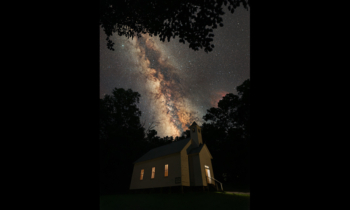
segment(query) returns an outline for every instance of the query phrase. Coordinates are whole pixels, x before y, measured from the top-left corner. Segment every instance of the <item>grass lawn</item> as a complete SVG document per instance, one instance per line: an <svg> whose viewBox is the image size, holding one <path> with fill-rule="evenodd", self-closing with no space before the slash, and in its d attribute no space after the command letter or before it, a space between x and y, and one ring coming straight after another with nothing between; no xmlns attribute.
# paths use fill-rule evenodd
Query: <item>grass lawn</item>
<svg viewBox="0 0 350 210"><path fill-rule="evenodd" d="M213 210L217 209L224 210L228 210L232 209L237 210L245 210L249 209L250 195L242 194L236 194L216 192L189 192L185 193L174 193L170 194L166 193L162 194L158 193L148 194L128 194L108 195L100 196L100 210L140 210L145 209L160 210L194 210L198 209L203 210L207 209Z"/></svg>

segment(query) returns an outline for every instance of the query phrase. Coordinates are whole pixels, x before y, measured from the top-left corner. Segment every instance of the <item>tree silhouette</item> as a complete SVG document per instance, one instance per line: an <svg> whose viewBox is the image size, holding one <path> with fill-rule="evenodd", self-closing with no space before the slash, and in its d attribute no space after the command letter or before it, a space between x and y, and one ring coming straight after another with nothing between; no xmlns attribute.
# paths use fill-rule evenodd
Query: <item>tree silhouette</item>
<svg viewBox="0 0 350 210"><path fill-rule="evenodd" d="M133 167L133 162L151 149L190 137L190 131L186 130L180 137L165 137L161 138L157 136L157 132L151 125L147 131L140 122L141 111L137 108L137 103L139 102L140 94L131 90L127 90L115 88L112 92L112 95L107 95L102 99L100 99L100 130L99 134L100 150L100 194L111 193L124 192L129 189ZM207 113L203 118L206 122L202 126L203 141L207 144L214 158L213 161L216 176L219 180L223 180L223 173L228 174L224 179L239 181L244 181L249 180L250 174L250 162L249 158L250 152L250 80L246 80L243 84L237 87L238 95L228 94L218 103L218 108L210 108Z"/></svg>
<svg viewBox="0 0 350 210"><path fill-rule="evenodd" d="M204 48L204 52L210 52L214 47L212 43L214 37L213 30L218 26L223 27L223 22L222 15L224 14L223 9L223 5L228 7L229 11L233 13L235 9L242 3L247 10L250 5L249 0L159 0L100 0L100 16L99 23L107 36L107 46L109 50L114 50L113 46L114 44L110 38L115 32L120 36L132 37L136 36L139 37L143 34L148 34L151 36L159 36L160 40L164 42L167 38L168 42L171 38L179 37L181 43L189 42L189 47L195 51Z"/></svg>
<svg viewBox="0 0 350 210"><path fill-rule="evenodd" d="M248 79L241 85L237 87L238 96L230 93L223 97L224 98L218 102L218 108L210 108L207 112L207 114L202 118L206 121L210 121L218 127L225 128L225 132L228 132L228 130L233 128L236 129L240 129L244 130L244 134L249 137L250 133L250 80Z"/></svg>
<svg viewBox="0 0 350 210"><path fill-rule="evenodd" d="M215 165L216 175L218 178L223 179L222 174L225 173L228 175L224 178L230 181L240 182L245 184L249 183L250 173L250 91L250 80L248 79L241 85L237 87L238 96L231 93L227 94L218 104L218 108L210 108L207 112L207 114L202 118L207 122L202 125L203 140L208 146L214 158L213 161L213 165Z"/></svg>
<svg viewBox="0 0 350 210"><path fill-rule="evenodd" d="M150 145L149 149L151 149L168 144L172 142L173 142L173 137L168 137L168 136L161 138L159 136L155 136L157 135L157 131L152 129L147 132L147 139Z"/></svg>
<svg viewBox="0 0 350 210"><path fill-rule="evenodd" d="M141 112L138 108L137 105L141 96L140 94L131 90L132 89L125 90L121 88L116 88L112 91L112 95L105 95L103 99L100 99L100 125L99 129L100 163L100 194L110 194L118 192L126 192L129 188L131 180L131 176L133 171L133 162L135 161L151 149L168 144L173 142L173 136L161 138L157 135L157 131L153 129L153 121L148 128L147 131L140 122Z"/></svg>
<svg viewBox="0 0 350 210"><path fill-rule="evenodd" d="M124 191L128 190L131 179L131 176L133 168L133 163L139 156L147 151L148 147L144 137L145 137L144 129L141 125L140 120L141 113L136 104L139 102L140 94L129 89L130 90L119 89L115 88L112 92L112 95L107 95L102 99L100 99L100 130L99 134L100 150L100 193L113 193L117 191Z"/></svg>

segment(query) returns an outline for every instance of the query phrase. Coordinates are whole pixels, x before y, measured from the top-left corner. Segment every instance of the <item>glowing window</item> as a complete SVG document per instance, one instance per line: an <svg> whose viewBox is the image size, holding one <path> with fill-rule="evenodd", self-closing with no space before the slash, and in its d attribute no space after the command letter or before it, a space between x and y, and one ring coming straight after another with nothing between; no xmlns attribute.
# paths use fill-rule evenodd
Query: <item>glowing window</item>
<svg viewBox="0 0 350 210"><path fill-rule="evenodd" d="M141 171L140 180L143 180L144 170L143 168Z"/></svg>
<svg viewBox="0 0 350 210"><path fill-rule="evenodd" d="M153 179L155 176L155 167L152 167L152 174L151 178Z"/></svg>
<svg viewBox="0 0 350 210"><path fill-rule="evenodd" d="M166 164L165 167L165 172L164 176L167 177L168 177L168 164Z"/></svg>

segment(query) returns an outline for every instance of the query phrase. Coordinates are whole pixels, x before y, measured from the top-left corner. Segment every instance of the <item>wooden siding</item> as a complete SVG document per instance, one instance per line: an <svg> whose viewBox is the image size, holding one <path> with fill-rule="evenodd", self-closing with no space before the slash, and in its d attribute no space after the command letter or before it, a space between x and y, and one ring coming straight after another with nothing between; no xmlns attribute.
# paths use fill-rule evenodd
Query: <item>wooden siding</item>
<svg viewBox="0 0 350 210"><path fill-rule="evenodd" d="M202 132L201 128L197 125L194 125L190 126L190 128L191 139L192 139L194 145L199 146L201 144L203 144L202 137ZM196 131L192 131L192 128L196 129L194 130ZM200 132L197 131L200 130Z"/></svg>
<svg viewBox="0 0 350 210"><path fill-rule="evenodd" d="M181 156L181 184L184 186L190 186L190 179L189 164L187 152L187 148L191 145L192 141L191 139L182 150L180 154Z"/></svg>
<svg viewBox="0 0 350 210"><path fill-rule="evenodd" d="M134 164L134 168L132 176L131 184L130 185L130 189L138 189L153 188L162 187L177 186L182 184L175 184L175 177L181 177L181 160L180 153L176 153L171 155L170 155ZM164 177L164 170L167 163L168 165L168 177ZM155 167L155 178L151 180L152 167ZM143 180L140 180L141 169L144 169L144 175ZM121 171L122 174L122 168Z"/></svg>
<svg viewBox="0 0 350 210"><path fill-rule="evenodd" d="M190 176L191 176L191 181L190 179L191 185L192 186L203 186L202 175L201 171L200 162L199 154L193 154L195 155L190 155L189 158L190 165L192 166L191 171L192 172Z"/></svg>
<svg viewBox="0 0 350 210"><path fill-rule="evenodd" d="M193 159L193 155L189 155L188 158L189 164L189 168L190 182L190 186L195 186L195 182L194 169Z"/></svg>
<svg viewBox="0 0 350 210"><path fill-rule="evenodd" d="M211 161L212 157L206 145L204 144L200 152L196 154L187 155L187 150L189 146L194 142L191 139L186 145L181 151L181 152L137 163L134 164L134 169L130 186L130 189L142 189L149 188L166 187L183 185L184 186L207 186L205 167L205 165L209 166L211 177L214 178L212 163ZM164 168L167 163L169 167L168 170L168 177L164 177ZM151 180L152 167L155 167L155 178ZM144 169L144 173L143 180L140 180L141 169ZM181 177L181 183L175 183L175 178Z"/></svg>
<svg viewBox="0 0 350 210"><path fill-rule="evenodd" d="M211 154L205 144L199 154L200 163L200 167L202 178L202 184L205 186L207 186L206 176L205 167L204 167L205 165L209 166L210 174L213 179L214 177L214 176L212 164L211 159Z"/></svg>

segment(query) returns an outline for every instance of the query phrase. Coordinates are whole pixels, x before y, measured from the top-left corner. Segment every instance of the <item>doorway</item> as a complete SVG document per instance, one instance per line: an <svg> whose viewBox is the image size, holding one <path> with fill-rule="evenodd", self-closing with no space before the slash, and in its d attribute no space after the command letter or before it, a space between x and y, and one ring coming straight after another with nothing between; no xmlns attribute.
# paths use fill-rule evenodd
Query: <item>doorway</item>
<svg viewBox="0 0 350 210"><path fill-rule="evenodd" d="M206 173L207 181L208 184L211 184L211 178L209 166L205 165L205 169Z"/></svg>

